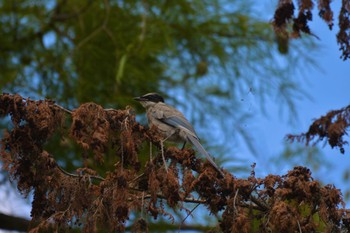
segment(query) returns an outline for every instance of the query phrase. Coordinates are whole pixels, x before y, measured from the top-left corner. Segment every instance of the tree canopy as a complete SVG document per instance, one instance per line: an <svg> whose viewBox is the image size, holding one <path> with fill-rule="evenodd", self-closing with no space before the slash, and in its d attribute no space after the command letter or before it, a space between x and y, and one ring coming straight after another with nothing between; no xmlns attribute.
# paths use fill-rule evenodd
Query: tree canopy
<svg viewBox="0 0 350 233"><path fill-rule="evenodd" d="M240 229L281 230L284 224L292 224L291 230L338 230L347 228L347 210L340 206L343 202L340 192L334 186L325 186L314 180L308 168L296 167L284 176L255 177L253 168L249 180L239 179L228 173L222 180L188 148L182 151L174 147L167 147L165 153L172 169L166 174L159 159L159 136L154 129L146 129L135 120L135 113L141 112L140 106L132 104L132 97L151 92L159 92L185 112L201 131L202 139L219 157L218 161L225 164L227 148L237 147L237 136L243 137L247 146L256 154L252 139L252 132L248 132L241 126L255 114L243 109L246 93L253 93L260 101L260 110L264 111L266 98L276 98L282 108L287 108L293 115L296 111L295 102L298 97L307 95L290 73L313 64L312 48L316 48L315 37L309 25L317 2L310 0L279 0L271 22L264 20L254 9L257 5L256 1L221 0L209 1L136 1L90 0L25 1L3 0L0 4L0 86L3 92L0 103L1 127L7 129L2 133L1 152L1 165L24 195L34 192L31 229L65 229L70 224L86 231L108 230L123 230L127 219L134 218L135 230L151 229L147 221L152 217L167 217L180 216L180 209L189 215L193 212L185 203L204 204L208 211L222 220L218 226L224 233ZM343 138L349 126L345 108L315 122L306 135L290 135L290 140L296 139L310 141L318 136L329 137L330 145L342 148L346 142ZM349 59L349 4L343 0L339 16L339 30L337 40L344 60ZM334 17L329 1L317 1L318 14L332 30ZM206 122L211 122L215 130L203 126ZM235 171L250 169L237 166ZM337 125L332 124L337 116Z"/></svg>

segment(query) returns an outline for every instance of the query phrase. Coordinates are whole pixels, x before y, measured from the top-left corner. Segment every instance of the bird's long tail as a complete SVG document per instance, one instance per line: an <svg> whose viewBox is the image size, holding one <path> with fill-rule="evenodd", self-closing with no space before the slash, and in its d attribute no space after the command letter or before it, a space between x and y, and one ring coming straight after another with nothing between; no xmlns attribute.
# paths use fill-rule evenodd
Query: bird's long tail
<svg viewBox="0 0 350 233"><path fill-rule="evenodd" d="M222 172L218 166L213 160L211 156L209 154L200 143L197 138L196 138L191 135L187 135L188 140L194 145L201 154L205 155L208 160L215 169L220 173L222 177L224 177L224 173Z"/></svg>

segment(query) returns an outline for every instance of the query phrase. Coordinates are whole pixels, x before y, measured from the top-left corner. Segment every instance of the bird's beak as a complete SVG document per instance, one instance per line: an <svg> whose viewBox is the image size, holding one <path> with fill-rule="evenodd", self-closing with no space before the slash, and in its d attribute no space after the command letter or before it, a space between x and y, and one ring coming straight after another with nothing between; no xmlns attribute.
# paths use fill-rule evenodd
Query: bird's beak
<svg viewBox="0 0 350 233"><path fill-rule="evenodd" d="M141 97L134 97L133 99L137 101L140 101L145 100Z"/></svg>

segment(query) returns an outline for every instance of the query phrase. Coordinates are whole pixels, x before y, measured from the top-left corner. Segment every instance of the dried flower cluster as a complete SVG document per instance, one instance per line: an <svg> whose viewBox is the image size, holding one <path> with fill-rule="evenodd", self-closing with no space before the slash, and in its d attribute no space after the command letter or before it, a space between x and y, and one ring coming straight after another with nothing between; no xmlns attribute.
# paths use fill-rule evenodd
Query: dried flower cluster
<svg viewBox="0 0 350 233"><path fill-rule="evenodd" d="M33 190L34 196L32 207L32 226L30 232L62 230L69 227L81 228L82 232L98 232L102 230L123 231L132 213L138 212L156 219L161 215L174 219L168 211L170 208L187 210L184 203L198 203L206 206L209 213L222 216L218 226L222 232L337 232L350 229L349 216L343 206L341 192L332 185L323 186L312 178L309 169L302 167L296 167L283 176L270 175L262 179L256 178L253 171L249 179L238 179L225 171L224 179L207 163L196 157L192 149L181 150L175 147L166 148L164 152L166 159L171 162L167 173L164 168L160 152L154 156L142 167L139 161L139 153L144 141L151 141L154 145L159 146L159 137L155 129L146 129L135 121L135 117L130 110L106 110L93 103L84 104L72 112L63 108L48 100L36 101L25 99L18 95L2 94L0 98L0 116L10 116L13 124L4 134L1 143L0 157L3 167L18 184L18 188L24 195ZM105 152L110 149L115 151L116 166L102 177L95 171L86 167L77 169L78 174L69 174L58 166L52 153L43 149L44 143L48 141L55 131L67 126L70 123L70 137L85 150L94 155L92 159L103 165ZM148 232L148 218L140 218L133 223L133 231L138 232ZM198 198L193 198L195 192ZM71 117L71 121L64 120Z"/></svg>
<svg viewBox="0 0 350 233"><path fill-rule="evenodd" d="M301 32L315 36L311 31L308 24L312 19L312 10L315 4L313 0L297 0L298 8L297 16L294 15L295 5L293 0L280 0L274 14L273 25L277 38L283 38L287 41L289 37L294 38L298 38L301 36ZM350 58L350 5L349 1L342 1L342 6L339 15L339 31L337 35L337 40L340 46L340 50L342 51L342 56L343 60ZM334 21L333 12L330 5L332 0L318 0L317 6L319 11L319 15L327 24L332 31Z"/></svg>
<svg viewBox="0 0 350 233"><path fill-rule="evenodd" d="M347 135L346 131L350 128L350 105L341 109L328 112L325 116L320 117L320 118L315 120L310 126L308 132L297 135L287 135L287 139L291 142L295 140L299 141L305 141L306 145L309 145L310 142L314 141L315 144L323 139L327 139L328 143L332 148L336 147L339 148L341 153L345 153L344 145L349 144L343 137Z"/></svg>

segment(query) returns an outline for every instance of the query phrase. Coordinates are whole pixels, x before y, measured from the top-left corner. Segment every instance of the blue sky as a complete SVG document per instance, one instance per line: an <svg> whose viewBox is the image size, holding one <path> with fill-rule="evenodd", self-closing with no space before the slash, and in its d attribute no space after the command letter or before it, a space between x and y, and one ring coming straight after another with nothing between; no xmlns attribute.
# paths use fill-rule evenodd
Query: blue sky
<svg viewBox="0 0 350 233"><path fill-rule="evenodd" d="M344 61L340 58L341 53L338 46L335 35L338 31L337 21L338 13L340 9L340 1L334 1L331 6L334 11L335 25L332 31L329 30L327 24L318 17L317 10L313 11L314 17L310 25L312 32L319 37L318 46L317 51L309 51L316 55L315 62L319 68L310 69L302 74L294 74L299 76L297 80L304 80L301 84L303 89L310 95L311 99L304 99L298 102L297 106L298 118L296 122L289 124L287 115L281 116L278 106L274 102L270 100L268 112L268 117L263 116L257 117L259 121L254 123L254 127L258 134L255 138L259 138L257 145L259 151L264 151L264 155L276 156L281 153L284 147L285 137L288 134L298 134L307 131L313 120L323 115L332 110L340 109L350 104L350 60ZM345 154L341 154L338 149L331 149L327 144L324 148L321 143L319 146L324 154L323 158L332 166L329 169L317 171L313 171L313 176L326 184L330 183L341 189L350 189L350 185L343 181L342 177L344 173L348 168L350 163L350 146L345 146ZM290 163L282 167L270 166L266 158L254 157L252 154L248 159L247 163L257 162L256 173L260 176L264 176L270 173L284 174L293 167ZM274 1L268 0L261 4L267 9L273 9ZM241 154L249 154L249 150ZM308 164L299 164L308 167ZM255 100L250 98L252 102Z"/></svg>

